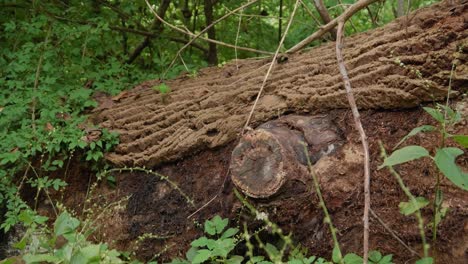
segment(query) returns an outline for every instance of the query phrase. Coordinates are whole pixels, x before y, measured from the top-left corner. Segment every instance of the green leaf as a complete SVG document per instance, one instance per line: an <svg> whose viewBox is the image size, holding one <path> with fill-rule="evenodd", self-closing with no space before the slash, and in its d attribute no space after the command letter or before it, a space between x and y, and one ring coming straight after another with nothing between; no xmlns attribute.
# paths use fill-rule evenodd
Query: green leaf
<svg viewBox="0 0 468 264"><path fill-rule="evenodd" d="M395 149L405 141L409 138L416 135L417 134L421 132L427 132L436 130L436 127L429 125L424 125L415 128L409 132L406 136L402 138L400 142L398 142L396 146L392 149Z"/></svg>
<svg viewBox="0 0 468 264"><path fill-rule="evenodd" d="M342 254L338 246L335 246L333 249L332 254L332 258L333 262L338 263L340 263L343 257L342 258Z"/></svg>
<svg viewBox="0 0 468 264"><path fill-rule="evenodd" d="M392 261L393 255L391 254L387 255L386 255L382 258L381 259L378 264L390 264L394 263Z"/></svg>
<svg viewBox="0 0 468 264"><path fill-rule="evenodd" d="M230 228L228 229L222 234L221 239L229 238L237 234L239 230L236 228Z"/></svg>
<svg viewBox="0 0 468 264"><path fill-rule="evenodd" d="M379 262L381 260L382 256L382 255L379 251L375 251L374 249L374 251L370 251L369 253L369 257L368 257L370 261L375 262Z"/></svg>
<svg viewBox="0 0 468 264"><path fill-rule="evenodd" d="M225 263L230 264L241 264L244 258L241 256L235 255L231 257L232 258L227 259Z"/></svg>
<svg viewBox="0 0 468 264"><path fill-rule="evenodd" d="M380 169L386 166L392 166L403 163L423 157L425 157L429 156L429 152L424 148L420 146L411 145L395 151L388 157L384 160L384 163L378 168Z"/></svg>
<svg viewBox="0 0 468 264"><path fill-rule="evenodd" d="M416 197L415 200L410 200L410 202L402 202L399 204L400 212L401 213L406 216L413 214L413 213L429 204L429 202L426 198L422 197Z"/></svg>
<svg viewBox="0 0 468 264"><path fill-rule="evenodd" d="M440 171L453 183L457 186L465 190L468 190L468 174L463 172L460 167L456 166L455 159L463 153L462 149L450 147L446 148L438 149L434 158L436 164Z"/></svg>
<svg viewBox="0 0 468 264"><path fill-rule="evenodd" d="M270 256L275 256L275 257L280 255L280 253L278 249L273 245L269 243L268 242L265 246L265 250L268 254Z"/></svg>
<svg viewBox="0 0 468 264"><path fill-rule="evenodd" d="M60 259L52 255L46 254L39 254L35 255L27 254L24 257L23 255L23 259L27 264L32 263L45 263L43 262L50 263L56 263L60 262Z"/></svg>
<svg viewBox="0 0 468 264"><path fill-rule="evenodd" d="M151 87L153 88L151 89L158 91L162 94L165 94L171 91L170 87L168 86L164 83L161 84L156 86Z"/></svg>
<svg viewBox="0 0 468 264"><path fill-rule="evenodd" d="M423 258L415 262L417 263L414 264L432 264L433 262L433 258L431 257L426 257L424 258Z"/></svg>
<svg viewBox="0 0 468 264"><path fill-rule="evenodd" d="M191 246L196 247L205 247L207 244L209 239L206 237L201 237L191 242Z"/></svg>
<svg viewBox="0 0 468 264"><path fill-rule="evenodd" d="M424 110L436 120L441 123L443 123L445 120L444 115L437 109L432 108L428 107L423 107Z"/></svg>
<svg viewBox="0 0 468 264"><path fill-rule="evenodd" d="M198 250L196 255L195 256L192 261L192 263L196 264L197 263L202 263L209 259L211 256L211 251L206 249L201 249L203 250Z"/></svg>
<svg viewBox="0 0 468 264"><path fill-rule="evenodd" d="M459 144L465 148L468 148L468 135L454 135L452 138Z"/></svg>
<svg viewBox="0 0 468 264"><path fill-rule="evenodd" d="M356 254L352 253L349 253L344 256L344 260L345 264L362 264L364 259Z"/></svg>
<svg viewBox="0 0 468 264"><path fill-rule="evenodd" d="M60 215L56 220L54 226L54 232L56 236L58 236L72 232L76 230L80 224L79 220L73 217L67 212L64 212L60 214Z"/></svg>
<svg viewBox="0 0 468 264"><path fill-rule="evenodd" d="M101 245L99 244L95 245L90 245L80 249L78 253L76 255L72 256L70 263L73 264L77 264L97 262L101 259L100 258Z"/></svg>

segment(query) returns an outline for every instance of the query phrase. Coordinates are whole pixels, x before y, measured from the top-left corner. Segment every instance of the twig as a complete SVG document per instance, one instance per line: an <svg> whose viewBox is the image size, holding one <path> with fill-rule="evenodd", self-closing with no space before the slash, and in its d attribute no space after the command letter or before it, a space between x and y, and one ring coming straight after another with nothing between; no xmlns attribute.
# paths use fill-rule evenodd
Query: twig
<svg viewBox="0 0 468 264"><path fill-rule="evenodd" d="M206 41L209 42L228 47L232 48L236 48L240 50L250 51L251 52L269 55L270 55L274 54L272 52L264 51L251 48L243 47L236 46L231 44L199 36L198 38ZM197 35L196 34L173 25L161 18L155 11L152 7L148 0L145 0L146 3L153 15L163 23L172 29L179 32L187 35L191 37L195 37Z"/></svg>
<svg viewBox="0 0 468 264"><path fill-rule="evenodd" d="M199 208L194 212L187 217L187 219L189 219L202 210L210 204L221 194L227 180L228 176L230 172L230 170L228 169L225 175L222 185L221 185L219 190L216 195L212 197L209 201Z"/></svg>
<svg viewBox="0 0 468 264"><path fill-rule="evenodd" d="M269 77L272 69L278 56L280 50L284 42L295 15L295 13L299 4L300 0L296 0L296 2L294 8L292 12L283 36L282 37L275 53L271 62L268 70L263 80L262 84L258 93L255 101L250 112L246 122L243 128L242 133L243 134L250 122L257 104Z"/></svg>
<svg viewBox="0 0 468 264"><path fill-rule="evenodd" d="M347 9L338 17L334 19L327 24L322 27L317 31L300 42L285 52L288 53L294 53L304 48L313 41L318 39L328 32L332 30L336 25L337 27L338 22L342 20L345 21L357 12L372 3L373 3L379 0L359 0L358 2L352 5Z"/></svg>
<svg viewBox="0 0 468 264"><path fill-rule="evenodd" d="M324 23L328 23L332 20L330 15L322 0L314 0L313 2L321 18ZM332 37L335 41L336 37L336 30L332 29L331 32Z"/></svg>
<svg viewBox="0 0 468 264"><path fill-rule="evenodd" d="M178 51L176 55L164 73L163 76L165 76L169 70L174 64L178 57L182 57L180 55L183 50L189 46L189 45L203 34L213 27L218 23L222 21L233 14L239 11L244 9L249 6L257 2L259 0L252 0L247 3L229 12L220 18L214 21L209 25L206 27L199 33L193 36L193 38L189 40L187 44L186 44L181 48ZM234 45L236 52L237 50L237 39L236 41L236 45Z"/></svg>
<svg viewBox="0 0 468 264"><path fill-rule="evenodd" d="M394 238L412 254L416 256L421 257L417 252L410 247L400 238L397 235L380 217L371 209L370 208L370 212L375 219L391 234Z"/></svg>
<svg viewBox="0 0 468 264"><path fill-rule="evenodd" d="M347 71L344 62L342 53L343 39L343 32L345 21L344 19L339 21L337 30L336 53L339 69L343 79L348 101L352 111L356 128L359 132L364 153L364 205L363 222L364 226L363 237L363 256L364 264L368 263L369 237L369 220L370 198L370 165L369 150L367 138L361 122L359 113L353 93ZM353 8L351 6L348 10Z"/></svg>

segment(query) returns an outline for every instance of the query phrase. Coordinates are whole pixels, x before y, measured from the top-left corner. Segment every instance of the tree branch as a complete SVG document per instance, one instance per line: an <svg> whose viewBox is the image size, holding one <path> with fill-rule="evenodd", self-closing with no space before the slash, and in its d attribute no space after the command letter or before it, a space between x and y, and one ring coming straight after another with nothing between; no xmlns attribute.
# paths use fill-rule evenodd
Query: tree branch
<svg viewBox="0 0 468 264"><path fill-rule="evenodd" d="M353 114L356 129L358 130L360 135L364 153L364 197L365 195L363 223L364 227L363 238L363 256L364 264L368 264L369 236L369 221L370 199L370 163L369 148L367 138L361 122L359 113L353 93L347 71L344 62L342 53L343 41L343 32L345 21L346 21L344 16L338 23L336 47L336 55L340 73L341 73L346 91L347 98Z"/></svg>
<svg viewBox="0 0 468 264"><path fill-rule="evenodd" d="M338 22L342 20L345 21L349 19L353 15L360 10L373 3L379 0L359 0L358 2L352 5L347 9L338 17L334 19L317 31L288 50L286 53L294 53L302 49L315 40L321 37L326 33L329 32L337 26Z"/></svg>
<svg viewBox="0 0 468 264"><path fill-rule="evenodd" d="M261 54L271 55L275 54L274 53L266 51L258 50L250 48L244 47L240 47L227 43L215 40L208 38L202 37L201 34L195 34L187 30L185 30L173 25L166 21L157 14L152 7L148 0L144 0L149 8L156 18L169 27L174 30L187 35L194 38L199 38L205 40L205 41L232 48L236 48L239 50L243 50ZM227 15L225 15L211 24L213 25L224 19ZM205 31L200 32L204 34ZM256 3L256 0L252 0L255 1ZM207 30L207 28L204 29Z"/></svg>

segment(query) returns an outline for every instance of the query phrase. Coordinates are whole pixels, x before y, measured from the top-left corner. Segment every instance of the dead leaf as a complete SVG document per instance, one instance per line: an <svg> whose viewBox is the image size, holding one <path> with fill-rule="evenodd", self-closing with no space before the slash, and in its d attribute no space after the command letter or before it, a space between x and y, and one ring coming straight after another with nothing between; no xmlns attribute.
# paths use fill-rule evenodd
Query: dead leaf
<svg viewBox="0 0 468 264"><path fill-rule="evenodd" d="M53 131L54 129L53 125L49 122L47 124L46 122L45 129L47 131Z"/></svg>

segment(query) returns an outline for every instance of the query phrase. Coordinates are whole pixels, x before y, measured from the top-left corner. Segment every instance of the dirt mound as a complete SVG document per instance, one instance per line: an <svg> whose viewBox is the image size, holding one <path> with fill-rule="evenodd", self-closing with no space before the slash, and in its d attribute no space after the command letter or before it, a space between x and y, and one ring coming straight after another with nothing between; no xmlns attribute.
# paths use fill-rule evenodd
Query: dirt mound
<svg viewBox="0 0 468 264"><path fill-rule="evenodd" d="M156 171L166 176L194 201L194 206L190 205L184 197L168 183L154 176L139 172L115 173L117 185L114 190L103 184L93 192L92 202L103 206L127 198L126 206L103 218L95 235L98 241L107 241L122 250L135 250L138 258L148 260L158 256L158 261L169 261L175 257L183 257L191 242L202 234L202 223L217 214L231 219L232 226L242 226L245 221L253 231L260 225L232 194L233 185L227 175L236 141L221 148L206 150L185 159L158 167ZM360 154L361 148L358 134L354 128L351 110L332 110L326 115L342 133L346 143L334 153L319 159L315 166L327 205L338 231L338 238L344 252L362 253L362 213L363 207L362 178L363 172ZM421 248L416 218L400 215L398 203L408 200L388 170L376 170L382 162L377 140L382 140L386 148L390 149L414 127L426 124L436 125L433 119L421 109L397 110L398 111L366 110L360 114L370 142L372 209L398 237L419 253ZM274 196L267 199L250 199L257 209L266 213L286 232L292 232L294 241L307 249L309 254L330 257L333 244L315 193L310 191L310 186L299 181L287 181ZM444 206L449 207L448 214L442 221L438 231L438 243L431 248L437 253L437 263L467 263L468 195L444 179L441 187L444 193ZM404 181L414 195L433 199L436 169L430 159L423 159L397 167ZM371 215L370 230L370 247L386 254L394 254L394 263L412 263L418 258L397 241L392 234ZM87 179L77 173L76 178L80 183L72 181L69 191L74 193L63 202L70 208L82 208L87 191ZM407 145L421 145L430 149L434 149L434 142L441 141L437 132L418 135L408 140ZM467 119L450 133L468 134ZM432 206L426 206L423 211L426 223L431 222ZM468 169L468 153L457 160L464 169ZM219 196L197 213L219 191ZM427 225L426 235L431 238L431 228ZM273 242L266 232L264 241ZM148 237L139 242L140 235ZM191 219L187 217L197 212Z"/></svg>
<svg viewBox="0 0 468 264"><path fill-rule="evenodd" d="M165 83L173 90L166 96L151 88L161 83L157 80L146 82L98 109L95 118L102 126L120 132L121 143L114 152L107 156L108 160L117 165L129 165L152 166L177 159L196 151L222 146L236 139L245 122L271 59L256 60L252 59L229 64L220 68L208 68L199 72L197 78L183 76ZM347 38L344 50L346 63L359 107L363 109L390 109L415 107L421 103L441 99L447 94L448 82L454 56L458 56L459 64L452 80L454 90L466 89L468 83L466 54L456 53L464 43L464 52L468 49L468 19L467 4L450 5L443 3L416 12L400 19L382 28ZM253 117L253 126L289 112L302 113L349 107L335 58L334 42L301 53L288 56L288 60L275 66Z"/></svg>

